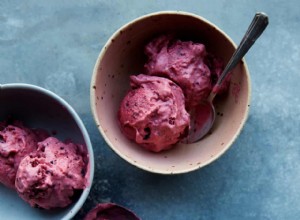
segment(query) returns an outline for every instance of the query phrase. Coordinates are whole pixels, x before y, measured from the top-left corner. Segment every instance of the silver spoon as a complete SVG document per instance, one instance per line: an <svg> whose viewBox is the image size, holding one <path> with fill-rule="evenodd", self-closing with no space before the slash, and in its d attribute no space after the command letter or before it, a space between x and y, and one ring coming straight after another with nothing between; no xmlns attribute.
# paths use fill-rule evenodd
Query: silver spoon
<svg viewBox="0 0 300 220"><path fill-rule="evenodd" d="M207 100L200 103L197 107L191 114L191 122L188 137L182 142L187 143L193 143L198 141L204 137L210 130L214 123L216 116L215 107L214 109L213 100L218 92L221 85L226 77L230 72L241 60L268 25L268 17L265 13L259 12L255 14L255 15L248 29L239 45L237 49L232 56L226 67L224 69L216 84L214 86Z"/></svg>

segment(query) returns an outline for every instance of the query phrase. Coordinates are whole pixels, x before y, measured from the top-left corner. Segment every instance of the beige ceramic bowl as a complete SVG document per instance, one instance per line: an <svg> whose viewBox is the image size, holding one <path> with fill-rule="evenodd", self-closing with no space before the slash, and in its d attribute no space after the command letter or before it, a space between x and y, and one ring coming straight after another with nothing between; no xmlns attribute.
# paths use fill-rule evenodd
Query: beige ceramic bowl
<svg viewBox="0 0 300 220"><path fill-rule="evenodd" d="M201 17L196 15L184 12L165 11L147 15L134 20L125 25L115 32L105 45L100 54L96 62L91 82L91 107L95 121L100 131L107 143L117 154L130 163L140 168L151 172L165 174L175 174L188 172L204 166L215 160L223 154L232 144L239 134L246 121L250 104L250 79L248 70L245 62L240 62L233 72L230 88L228 95L222 99L216 99L215 102L217 117L211 133L199 142L192 144L178 144L170 150L158 153L153 153L145 150L129 140L121 133L117 118L117 114L120 103L129 88L129 75L141 73L145 61L144 48L145 44L154 37L162 33L175 32L180 36L191 40L203 42L206 46L207 50L220 57L227 62L233 53L236 47L234 43L226 34L213 24Z"/></svg>

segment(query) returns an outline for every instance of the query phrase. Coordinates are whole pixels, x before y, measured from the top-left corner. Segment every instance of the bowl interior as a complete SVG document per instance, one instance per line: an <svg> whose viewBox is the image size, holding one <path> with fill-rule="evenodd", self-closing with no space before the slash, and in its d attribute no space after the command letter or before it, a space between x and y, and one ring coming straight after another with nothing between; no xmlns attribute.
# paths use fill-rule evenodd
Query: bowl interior
<svg viewBox="0 0 300 220"><path fill-rule="evenodd" d="M109 40L100 54L95 67L91 85L91 107L97 124L103 136L114 151L126 160L132 164L148 171L166 174L181 173L194 170L207 164L219 157L232 143L240 131L247 117L250 98L250 81L246 65L243 61L237 66L233 72L229 93L225 96L215 100L215 104L218 115L211 134L206 137L197 143L187 145L185 144L179 144L171 150L154 154L143 149L127 139L120 131L117 117L117 113L121 100L125 95L129 88L129 75L142 73L143 67L146 60L144 53L144 46L152 39L160 34L167 33L174 33L182 39L187 40L204 43L208 51L221 58L226 62L229 60L235 49L234 43L221 31L215 26L204 19L197 16L185 13L175 12L163 12L142 17L126 25L117 31Z"/></svg>
<svg viewBox="0 0 300 220"><path fill-rule="evenodd" d="M48 211L32 208L18 196L16 192L0 185L0 212L5 219L70 219L79 209L85 200L89 192L93 176L93 154L90 141L84 126L79 118L72 108L64 101L51 92L38 87L22 84L9 84L0 86L0 120L2 121L10 117L22 121L27 126L31 128L40 128L45 129L60 140L70 139L76 143L85 144L88 150L91 169L89 171L89 186L82 192L80 197L77 202L66 208Z"/></svg>

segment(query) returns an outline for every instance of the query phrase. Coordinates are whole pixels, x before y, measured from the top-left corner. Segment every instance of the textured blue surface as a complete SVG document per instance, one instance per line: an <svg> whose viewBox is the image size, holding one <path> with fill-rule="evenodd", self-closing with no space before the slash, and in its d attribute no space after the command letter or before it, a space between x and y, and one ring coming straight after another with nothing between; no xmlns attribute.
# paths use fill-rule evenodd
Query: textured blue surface
<svg viewBox="0 0 300 220"><path fill-rule="evenodd" d="M0 83L21 82L35 84L49 89L62 97L73 106L82 118L89 132L95 150L96 164L95 180L90 196L82 209L75 219L80 219L97 203L107 201L118 203L133 210L144 220L171 219L300 219L300 96L300 63L300 4L298 0L246 1L234 0L228 1L224 0L154 1L104 1L100 0L70 1L38 1L30 0L22 1L0 0ZM265 11L269 16L270 24L266 31L246 56L252 80L252 105L247 123L238 139L226 154L209 166L188 174L172 176L155 175L138 169L125 162L109 149L100 135L92 119L89 102L89 86L93 67L101 48L111 34L118 28L136 17L160 10L182 10L198 14L208 19L224 30L234 41L238 43L256 11Z"/></svg>

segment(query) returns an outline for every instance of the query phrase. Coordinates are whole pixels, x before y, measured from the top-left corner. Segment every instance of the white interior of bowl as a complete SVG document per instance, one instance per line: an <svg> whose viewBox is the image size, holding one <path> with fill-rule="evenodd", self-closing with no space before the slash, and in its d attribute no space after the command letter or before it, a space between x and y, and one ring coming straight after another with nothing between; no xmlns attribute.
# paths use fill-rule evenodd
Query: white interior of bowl
<svg viewBox="0 0 300 220"><path fill-rule="evenodd" d="M15 191L7 188L0 184L0 207L1 219L71 219L79 210L85 201L89 193L93 179L94 169L94 159L92 147L88 134L80 118L70 105L53 93L49 91L36 86L24 84L7 84L5 85L0 85L0 120L2 121L10 117L22 121L27 126L33 128L40 128L45 129L50 132L53 132L54 136L62 140L70 139L76 143L85 144L87 147L89 156L90 164L88 184L87 188L83 191L79 199L71 205L66 208L48 211L33 208L19 197Z"/></svg>
<svg viewBox="0 0 300 220"><path fill-rule="evenodd" d="M204 19L195 15L182 12L160 12L139 18L121 28L110 38L101 52L94 69L93 77L91 83L91 106L94 117L99 129L109 146L118 154L123 158L132 164L147 171L164 174L171 174L188 172L208 164L213 161L221 155L229 148L240 132L246 120L248 113L250 98L250 80L248 71L245 62L241 62L234 70L228 95L220 99L215 99L215 104L218 115L213 128L212 133L197 143L187 145L185 144L178 144L173 149L159 153L153 153L145 150L129 140L121 133L117 118L117 113L121 100L125 95L129 88L129 76L133 74L137 74L141 73L146 59L144 53L144 47L147 42L160 34L174 32L181 38L198 42L204 43L208 51L223 59L225 63L229 60L235 49L235 45L229 37L218 28Z"/></svg>

